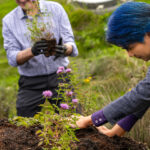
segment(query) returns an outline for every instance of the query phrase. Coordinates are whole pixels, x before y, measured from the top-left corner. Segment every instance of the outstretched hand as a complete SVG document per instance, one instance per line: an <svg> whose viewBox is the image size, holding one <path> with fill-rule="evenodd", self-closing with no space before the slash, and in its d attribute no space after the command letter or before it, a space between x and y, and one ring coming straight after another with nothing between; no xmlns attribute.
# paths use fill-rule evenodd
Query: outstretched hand
<svg viewBox="0 0 150 150"><path fill-rule="evenodd" d="M106 135L110 137L112 136L111 131L111 129L109 129L105 126L99 126L101 127L96 127L99 132Z"/></svg>
<svg viewBox="0 0 150 150"><path fill-rule="evenodd" d="M91 125L92 125L92 123L91 116L85 116L87 117L82 116L72 116L72 119L75 117L76 120L75 124L71 124L69 125L73 128L78 128L83 129L81 128L86 128Z"/></svg>
<svg viewBox="0 0 150 150"><path fill-rule="evenodd" d="M126 131L117 124L115 125L114 126L112 129L109 129L105 126L96 127L100 133L104 134L110 137L112 137L116 135L119 136L123 136L124 135Z"/></svg>

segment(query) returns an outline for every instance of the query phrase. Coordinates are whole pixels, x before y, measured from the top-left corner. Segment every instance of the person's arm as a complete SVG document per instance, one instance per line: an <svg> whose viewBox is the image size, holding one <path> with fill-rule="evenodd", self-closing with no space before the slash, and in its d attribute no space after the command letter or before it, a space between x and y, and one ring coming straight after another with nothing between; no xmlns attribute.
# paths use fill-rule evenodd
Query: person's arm
<svg viewBox="0 0 150 150"><path fill-rule="evenodd" d="M137 121L139 119L134 115L130 114L132 115L127 116L119 121L111 128L113 129L108 129L108 128L104 126L100 126L102 125L107 122L107 121L101 110L101 119L99 123L95 120L99 119L97 117L96 119L94 115L97 115L95 114L94 113L92 117L91 115L89 116L84 117L82 115L76 122L77 127L80 128L87 128L89 126L94 125L98 127L96 127L99 132L104 134L110 137L112 137L116 135L119 136L123 136L127 131L128 133Z"/></svg>
<svg viewBox="0 0 150 150"><path fill-rule="evenodd" d="M84 117L82 116L76 121L76 125L80 128L85 128L89 126L93 125L97 127L106 123L107 123L107 121L104 115L103 114L103 110L99 110L101 111L98 111L98 116L96 111L94 114L93 114L89 116Z"/></svg>
<svg viewBox="0 0 150 150"><path fill-rule="evenodd" d="M48 42L45 40L38 41L34 43L34 45L30 48L29 48L22 50L22 48L12 32L10 28L9 28L7 23L3 20L3 31L4 45L4 49L6 50L8 61L10 65L16 67L16 66L24 64L26 62L33 57L38 55L40 54L44 54L48 49Z"/></svg>
<svg viewBox="0 0 150 150"><path fill-rule="evenodd" d="M48 51L48 42L46 40L43 40L35 42L33 46L31 47L33 48L28 48L22 51L18 52L17 56L16 60L17 58L17 64L20 65L24 64L26 62L33 57L38 55L43 54Z"/></svg>
<svg viewBox="0 0 150 150"><path fill-rule="evenodd" d="M97 127L102 125L107 122L114 123L118 122L117 124L126 131L129 131L138 119L142 117L143 116L145 111L149 108L150 104L150 69L149 69L145 79L140 82L139 83L131 92L129 92L115 101L104 107L103 109L92 114L91 119L94 125L97 126ZM84 120L80 119L78 122L79 125L85 123L85 126L89 126L88 125ZM129 122L131 123L129 126Z"/></svg>
<svg viewBox="0 0 150 150"><path fill-rule="evenodd" d="M7 56L8 60L8 62L10 65L15 67L18 66L17 62L17 58L16 60L18 54L21 49L21 47L18 42L17 40L13 35L13 34L9 28L7 23L6 23L4 19L3 18L3 23L2 32L4 40L4 48L6 51Z"/></svg>
<svg viewBox="0 0 150 150"><path fill-rule="evenodd" d="M21 50L21 47L17 40L10 29L9 28L6 22L3 19L3 27L2 31L3 31L4 44L4 48L6 51L7 56L8 60L8 62L11 66L16 67L16 66L24 64L24 63L33 57L33 55L31 51L31 48L25 49L26 50Z"/></svg>
<svg viewBox="0 0 150 150"><path fill-rule="evenodd" d="M104 115L108 121L109 122L113 124L115 123L126 116L131 115L129 114L134 114L135 112L143 110L143 108L149 107L150 105L150 67L148 71L148 72L144 80L140 81L135 88L131 90L131 91L127 93L123 96L119 98L103 108L103 111ZM143 116L139 115L140 116L136 115L136 117L140 118ZM143 114L144 116L144 113Z"/></svg>
<svg viewBox="0 0 150 150"><path fill-rule="evenodd" d="M108 129L107 127L103 126L97 127L97 128L99 132L104 134L110 137L117 135L118 136L122 136L127 132L129 132L134 125L136 123L138 119L135 115L131 114L132 115L127 116L124 118L118 121L112 128L113 129Z"/></svg>
<svg viewBox="0 0 150 150"><path fill-rule="evenodd" d="M16 60L17 58L17 64L20 65L24 64L26 62L33 57L34 57L33 52L32 54L31 48L28 48L28 49L18 52L17 56Z"/></svg>
<svg viewBox="0 0 150 150"><path fill-rule="evenodd" d="M67 49L65 53L66 56L70 56L72 54L73 50L73 46L70 44L63 44L65 45Z"/></svg>
<svg viewBox="0 0 150 150"><path fill-rule="evenodd" d="M109 129L104 126L100 126L102 125L106 123L107 123L107 121L103 113L103 110L99 110L101 111L96 112L89 116L83 117L82 115L76 122L77 126L80 128L85 128L91 125L92 125L96 126L99 131L104 134L108 136L112 136L116 135L121 136L125 134L125 132L129 132L134 125L137 121L138 119L135 115L131 114L132 115L127 116L119 121L117 123L112 129Z"/></svg>

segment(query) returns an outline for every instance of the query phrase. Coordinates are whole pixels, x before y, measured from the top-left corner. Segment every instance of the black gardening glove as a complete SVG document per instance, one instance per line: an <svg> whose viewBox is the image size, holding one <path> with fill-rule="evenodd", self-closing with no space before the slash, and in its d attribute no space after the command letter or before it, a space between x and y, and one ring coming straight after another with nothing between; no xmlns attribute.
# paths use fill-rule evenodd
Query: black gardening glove
<svg viewBox="0 0 150 150"><path fill-rule="evenodd" d="M45 54L48 50L48 42L45 40L40 40L42 41L37 41L33 46L31 49L32 52L34 56L36 56L40 54Z"/></svg>
<svg viewBox="0 0 150 150"><path fill-rule="evenodd" d="M66 50L67 50L66 46L63 45L62 37L61 39L60 37L58 45L55 46L55 56L54 61L59 57L65 57Z"/></svg>

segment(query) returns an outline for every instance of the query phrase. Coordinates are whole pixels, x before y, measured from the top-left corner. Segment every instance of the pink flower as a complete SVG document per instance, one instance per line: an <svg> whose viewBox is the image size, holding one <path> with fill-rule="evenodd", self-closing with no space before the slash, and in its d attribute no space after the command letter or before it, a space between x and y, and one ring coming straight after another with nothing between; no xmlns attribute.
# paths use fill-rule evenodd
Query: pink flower
<svg viewBox="0 0 150 150"><path fill-rule="evenodd" d="M58 67L57 74L59 74L65 72L65 68L62 66L60 67Z"/></svg>
<svg viewBox="0 0 150 150"><path fill-rule="evenodd" d="M42 95L46 98L48 98L52 97L53 93L49 90L45 90L47 91L43 91Z"/></svg>
<svg viewBox="0 0 150 150"><path fill-rule="evenodd" d="M66 95L70 97L74 94L73 93L72 91L66 91Z"/></svg>
<svg viewBox="0 0 150 150"><path fill-rule="evenodd" d="M65 73L70 73L71 72L71 68L67 68L65 71L67 72Z"/></svg>
<svg viewBox="0 0 150 150"><path fill-rule="evenodd" d="M78 103L78 99L72 99L72 103L77 104Z"/></svg>
<svg viewBox="0 0 150 150"><path fill-rule="evenodd" d="M67 110L65 109L69 109L69 105L67 104L60 104L60 106L61 108Z"/></svg>
<svg viewBox="0 0 150 150"><path fill-rule="evenodd" d="M58 74L63 73L63 70L59 70L58 68L57 73Z"/></svg>
<svg viewBox="0 0 150 150"><path fill-rule="evenodd" d="M57 68L59 69L57 70L60 70L64 71L66 69L62 66Z"/></svg>

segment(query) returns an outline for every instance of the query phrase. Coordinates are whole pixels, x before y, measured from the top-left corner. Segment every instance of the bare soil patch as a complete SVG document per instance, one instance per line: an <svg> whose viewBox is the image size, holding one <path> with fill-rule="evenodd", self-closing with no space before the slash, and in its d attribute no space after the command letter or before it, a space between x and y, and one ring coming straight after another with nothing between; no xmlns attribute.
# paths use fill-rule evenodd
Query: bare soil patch
<svg viewBox="0 0 150 150"><path fill-rule="evenodd" d="M129 138L123 137L121 138L116 136L112 138L110 138L104 135L98 133L98 132L95 127L90 127L86 129L81 129L76 131L76 135L80 142L77 142L77 149L80 150L148 150L148 147L144 144L133 140ZM39 141L39 137L35 134L36 131L42 128L40 125L36 125L28 128L22 127L23 126L18 127L15 125L10 124L7 120L0 120L0 150L42 150L42 146L38 146Z"/></svg>

